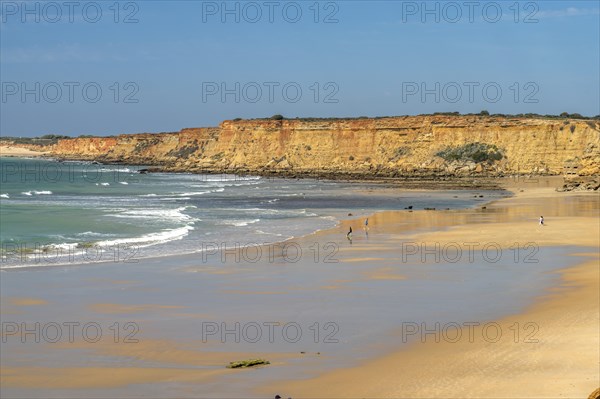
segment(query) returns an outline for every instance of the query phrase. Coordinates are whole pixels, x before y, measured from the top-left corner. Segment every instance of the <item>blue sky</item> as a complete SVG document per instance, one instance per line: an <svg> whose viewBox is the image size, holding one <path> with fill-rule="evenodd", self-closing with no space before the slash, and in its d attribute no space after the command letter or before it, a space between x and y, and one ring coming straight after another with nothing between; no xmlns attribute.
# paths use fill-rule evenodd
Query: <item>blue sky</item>
<svg viewBox="0 0 600 399"><path fill-rule="evenodd" d="M600 112L600 1L498 1L494 2L350 1L299 1L213 2L199 1L77 2L65 7L65 2L1 1L0 68L2 87L0 130L1 136L34 136L51 133L67 135L175 131L185 127L215 126L224 119L267 117L277 113L289 117L329 117L403 115L449 111L473 112L558 114L565 111L597 116Z"/></svg>

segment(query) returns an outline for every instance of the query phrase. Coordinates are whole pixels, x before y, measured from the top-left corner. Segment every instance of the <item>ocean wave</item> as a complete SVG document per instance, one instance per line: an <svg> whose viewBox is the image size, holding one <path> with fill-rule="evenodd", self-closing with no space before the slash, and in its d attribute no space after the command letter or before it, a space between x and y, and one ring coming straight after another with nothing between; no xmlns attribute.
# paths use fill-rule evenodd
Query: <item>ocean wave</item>
<svg viewBox="0 0 600 399"><path fill-rule="evenodd" d="M305 209L280 209L258 208L241 208L237 209L231 209L229 210L242 211L249 211L265 215L275 215L302 216L306 216L311 217L318 216L316 213L309 212Z"/></svg>
<svg viewBox="0 0 600 399"><path fill-rule="evenodd" d="M260 230L255 230L256 233L266 235L271 235L279 237L283 237L283 234L277 233L267 232Z"/></svg>
<svg viewBox="0 0 600 399"><path fill-rule="evenodd" d="M218 182L241 181L249 181L259 180L263 179L259 176L248 176L228 175L201 175L202 181L213 182Z"/></svg>
<svg viewBox="0 0 600 399"><path fill-rule="evenodd" d="M279 201L281 199L277 198L273 198L275 199L265 200L267 201L262 201L260 202L267 203L274 203Z"/></svg>
<svg viewBox="0 0 600 399"><path fill-rule="evenodd" d="M163 198L159 198L159 201L176 201L185 200L189 200L192 198L190 197L165 197Z"/></svg>
<svg viewBox="0 0 600 399"><path fill-rule="evenodd" d="M207 194L211 192L212 191L200 191L196 192L190 192L180 193L176 194L177 196L182 197L194 196Z"/></svg>
<svg viewBox="0 0 600 399"><path fill-rule="evenodd" d="M295 197L300 196L304 197L305 195L304 191L299 193L282 194L280 195L283 197Z"/></svg>
<svg viewBox="0 0 600 399"><path fill-rule="evenodd" d="M137 172L136 170L132 170L128 168L102 168L97 171L99 172L113 172L128 173L132 173Z"/></svg>
<svg viewBox="0 0 600 399"><path fill-rule="evenodd" d="M160 232L152 233L138 237L117 239L113 240L108 240L97 242L96 245L101 246L110 246L124 244L129 245L134 244L138 247L145 247L153 245L161 244L176 240L182 239L189 234L190 231L194 230L193 226L187 225L182 227L171 229L167 229Z"/></svg>
<svg viewBox="0 0 600 399"><path fill-rule="evenodd" d="M180 193L174 194L178 196L185 197L192 196L201 195L219 192L222 192L226 189L224 188L220 188L212 190L204 191L190 192Z"/></svg>
<svg viewBox="0 0 600 399"><path fill-rule="evenodd" d="M239 227L247 226L247 225L256 223L260 221L260 219L245 219L247 220L241 219L227 219L222 221L216 224L221 225L229 225Z"/></svg>
<svg viewBox="0 0 600 399"><path fill-rule="evenodd" d="M76 236L81 237L110 237L116 235L114 234L103 233L91 231L87 231L85 232L84 232L76 234Z"/></svg>
<svg viewBox="0 0 600 399"><path fill-rule="evenodd" d="M155 219L173 221L196 221L198 220L182 212L191 207L192 206L187 206L174 209L152 208L119 210L119 213L108 215L109 216L118 218L149 219Z"/></svg>
<svg viewBox="0 0 600 399"><path fill-rule="evenodd" d="M99 248L103 250L120 245L133 246L140 248L161 244L176 240L182 239L190 233L194 229L190 224L182 227L170 229L166 229L159 232L151 233L137 237L122 238L105 240L93 242L88 241L82 242L67 242L50 244L31 251L31 254L51 254L55 252L59 253L66 261L68 257L78 256L88 252L90 248ZM81 260L85 263L91 259L87 258ZM95 259L100 261L101 259Z"/></svg>
<svg viewBox="0 0 600 399"><path fill-rule="evenodd" d="M129 183L125 181L121 181L123 182L119 182L119 184L126 185L130 184Z"/></svg>
<svg viewBox="0 0 600 399"><path fill-rule="evenodd" d="M30 191L20 193L27 196L38 195L49 195L53 194L53 192L48 190L40 191L32 190Z"/></svg>
<svg viewBox="0 0 600 399"><path fill-rule="evenodd" d="M6 199L10 198L9 194L0 194L0 198L6 198Z"/></svg>

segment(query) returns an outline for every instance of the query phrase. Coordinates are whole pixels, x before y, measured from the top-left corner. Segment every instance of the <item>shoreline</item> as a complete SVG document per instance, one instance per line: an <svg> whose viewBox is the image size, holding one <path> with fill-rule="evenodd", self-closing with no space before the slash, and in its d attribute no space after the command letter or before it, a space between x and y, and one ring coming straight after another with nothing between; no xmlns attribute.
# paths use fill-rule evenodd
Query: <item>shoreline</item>
<svg viewBox="0 0 600 399"><path fill-rule="evenodd" d="M306 380L290 380L259 389L258 393L282 392L293 397L316 398L326 396L332 398L363 397L391 398L476 397L496 397L499 391L505 397L521 397L525 394L531 397L586 397L598 388L600 381L600 359L594 355L600 345L599 308L600 294L597 289L600 279L598 265L600 261L598 252L579 253L575 251L570 255L582 258L576 265L550 272L559 276L559 283L548 288L522 311L491 321L501 328L504 334L497 343L480 339L473 342L440 340L421 335L422 340L393 350L387 354L366 360L355 366L337 369ZM436 239L443 243L475 236L486 226L474 224L408 235L417 241ZM598 228L593 217L587 217L587 227L596 228L595 233L582 238L575 248L597 248L600 243ZM493 201L492 207L510 207L510 202L544 199L538 195L521 192L516 188L514 197ZM540 328L540 342L529 342L521 338L515 342L514 327ZM454 328L453 333L461 336L483 334L482 326L490 323L480 325ZM539 242L542 246L561 245L553 238L545 238ZM508 248L513 237L499 236L502 246ZM392 334L402 338L402 332L398 330ZM571 363L586 364L573 367ZM570 358L575 359L568 362L561 360ZM534 361L528 362L529 357L534 357ZM520 333L532 332L521 329ZM564 194L568 197L577 194Z"/></svg>
<svg viewBox="0 0 600 399"><path fill-rule="evenodd" d="M4 271L37 270L42 270L47 268L76 267L81 266L100 265L114 262L110 259L90 262L78 261L73 261L71 257L71 252L64 253L65 261L55 262L53 258L50 262L44 262L44 253L35 254L31 254L33 260L26 265L17 264L8 266L0 265L0 270ZM323 231L327 234L339 229L344 223L357 219L371 218L376 214L383 212L392 212L401 210L380 209L375 211L369 210L367 214L357 215L351 217L341 216L337 215L335 225L314 230L304 234L287 238L277 239L271 242L261 242L257 244L261 246L270 245L284 245L290 242L305 240L306 238ZM408 192L448 192L453 190L442 187L434 187L406 188L401 185L394 184L390 182L374 182L370 180L360 180L352 183L365 183L367 184L376 183L377 189L392 190L392 192L385 195L394 195L394 190L402 190ZM175 260L187 257L191 258L199 256L203 251L197 251L193 252L187 252L182 254L170 253L162 255L155 254L136 259L140 261L158 259ZM485 190L500 193L505 196L512 195L510 191L500 187L501 180L496 179L493 184L496 188L489 189L485 187ZM479 207L487 205L498 199L492 199L488 198L481 202L474 202L469 208L452 208L456 210L475 209ZM452 187L457 193L461 191L478 191L473 188L460 188ZM239 246L241 249L257 243L250 243ZM331 214L321 216L326 218L333 217ZM85 252L82 248L73 252ZM290 178L277 178L284 181ZM356 210L348 209L348 211L356 212ZM436 212L443 211L440 207ZM106 164L107 165L120 165L122 164ZM75 257L81 258L80 254ZM133 165L124 164L128 166L135 166ZM99 164L101 167L105 164Z"/></svg>
<svg viewBox="0 0 600 399"><path fill-rule="evenodd" d="M383 213L394 212L407 212L408 210L381 209L373 212L362 215L345 216L341 219L337 219L334 226L319 229L297 236L287 238L271 242L253 243L248 243L240 246L236 250L239 254L246 249L257 246L261 247L263 250L270 246L284 246L287 244L299 242L306 242L313 237L317 237L320 235L331 235L342 227L346 228L349 225L354 221L358 221L362 222L365 218L371 219ZM40 271L55 268L96 266L100 266L115 263L109 259L91 262L78 262L68 261L61 263L49 263L32 265L28 264L23 266L13 265L6 267L0 261L0 272L23 271ZM155 255L139 258L134 258L138 261L150 261L191 259L202 255L206 251L198 251L181 254L177 254L171 253L163 255ZM449 210L460 211L467 211L485 207L503 199L503 198L495 198L479 203L475 203L471 206L466 208L462 208L431 210L437 212L445 212ZM391 185L387 188L396 189L401 189L407 191L423 191L440 192L453 191L446 189L410 189ZM496 189L507 194L504 198L509 198L515 194L511 191L503 188ZM428 212L428 210L411 209L409 212ZM31 254L34 256L43 255L43 253ZM328 218L335 216L329 215L321 216ZM85 250L81 249L79 250L85 253ZM224 249L219 249L220 253Z"/></svg>
<svg viewBox="0 0 600 399"><path fill-rule="evenodd" d="M274 366L240 372L218 371L208 382L201 373L195 376L184 360L196 353L192 350L178 350L177 354L169 358L168 362L179 365L183 374L179 375L165 369L154 369L152 378L159 382L175 381L181 384L192 384L197 386L198 392L203 392L203 383L211 393L210 387L219 387L229 378L243 378L251 386L256 388L251 391L257 392L255 397L271 397L278 393L285 397L357 397L358 394L373 397L401 397L405 394L409 397L448 397L454 395L440 388L437 380L448 383L450 378L438 373L450 370L465 371L465 364L461 363L459 367L446 363L444 369L435 368L436 363L447 362L471 347L461 348L460 344L446 345L442 350L438 344L434 343L425 352L421 344L402 347L398 353L393 349L390 359L384 353L359 363L363 365L347 367L355 363L347 361L335 367L331 371L323 370L322 360L301 356L286 346L286 351L291 352L283 356L274 348L268 348L265 352L260 351L255 355L277 360ZM369 217L373 225L371 232L371 241L365 241L364 237L359 236L363 215L359 219L341 220L336 227L305 235L295 240L307 243L317 242L321 243L333 238L341 244L346 241L343 237L348 226L353 225L357 230L354 245L340 247L341 264L342 268L336 271L348 270L341 274L334 274L329 286L314 287L314 294L327 291L334 294L356 289L349 286L352 274L357 267L368 271L369 275L364 275L362 279L383 284L389 284L406 280L405 276L378 266L377 257L385 256L380 238L384 240L386 249L389 253L397 252L398 248L390 247L390 238L396 236L417 241L426 241L432 239L442 242L449 236L456 240L473 236L473 231L485 238L486 236L503 237L497 233L511 225L515 228L525 231L525 227L530 226L536 231L537 220L530 215L532 206L528 201L538 201L540 194L544 195L541 199L559 197L556 201L543 205L547 209L554 209L557 214L567 209L567 213L577 211L577 207L565 208L555 205L573 196L593 198L591 193L557 193L548 189L530 189L525 186L525 192L520 192L519 188L511 188L516 195L511 197L486 202L486 210L471 208L449 211L417 211L413 212L401 211L380 211ZM124 389L137 381L148 384L152 381L141 377L151 371L142 368L129 370L129 367L119 367L110 366L102 368L92 369L84 367L77 373L83 380L77 387L83 389L90 384L98 389L108 387L101 379L92 377L95 372L105 374L111 372L124 373L130 377L123 377L118 386ZM147 302L137 302L135 293L131 292L126 297L130 300L108 300L93 296L86 298L100 304L92 309L103 309L102 303L110 302L128 312L148 310L155 317L167 317L165 313L168 306L181 305L190 305L186 302L177 304L166 301L154 300L155 305L142 305ZM205 273L217 275L239 272L221 269L218 261L216 267L210 263L202 263L196 258L196 265L172 261L173 271L188 273L189 278L207 279ZM264 381L264 375L279 374L285 376L289 371L292 363L305 362L305 367L320 376L314 379L301 381L279 378L277 383L269 382L261 383L255 380ZM31 377L28 384L22 387L36 387L41 390L59 386L72 387L68 373L74 369L60 367L53 370L55 381L50 385L42 380ZM135 351L143 357L156 356L159 362L167 361L153 352L166 350L174 345L180 346L181 342L171 335L166 342L155 342L157 349L152 347L152 342L146 342ZM246 295L260 295L264 296L290 294L284 287L273 288L279 291L252 291L252 287L241 287L231 286L225 294L242 298ZM5 375L8 389L16 389L24 381L28 381L27 375L31 370L26 367L22 369L17 367L9 369L16 377ZM570 234L577 232L582 233L582 225L576 223L571 216L566 226L560 225L561 233ZM128 356L130 349L114 348L105 348L101 346L99 349L106 350L113 356ZM367 391L381 385L382 380L392 389L396 387L400 390L392 392ZM545 245L564 245L550 234L543 237ZM400 372L386 374L398 364L409 364L414 366ZM218 362L224 362L231 356L230 360L238 360L239 355L227 351ZM417 386L402 385L403 379L411 373ZM318 264L316 268L319 274L329 272L325 269L332 269L326 264ZM594 235L583 236L580 245L593 243ZM544 215L548 215L549 229L556 223L554 216L544 210ZM42 289L37 300L52 303L52 296L46 298ZM156 269L160 262L149 262L145 270L149 272ZM487 378L473 369L469 369L473 376L479 376L482 385ZM466 388L455 396L482 396L473 394ZM492 361L499 361L485 351L478 353L476 357L490 357ZM127 280L136 274L132 271L123 276L113 277ZM246 270L251 275L260 274L261 268ZM290 272L298 268L291 264L282 264ZM71 395L80 396L84 391L73 390ZM513 235L509 229L504 236L513 239ZM42 366L35 374L44 374L45 370ZM348 388L348 391L336 391L340 386ZM361 347L363 352L371 353L368 347ZM100 267L92 268L97 274L101 273ZM87 274L84 268L79 268L83 277ZM540 324L542 331L546 331L546 324ZM208 316L195 316L210 320L210 312ZM516 312L518 318L527 312ZM531 321L519 318L521 324ZM406 353L412 354L408 360L404 357ZM430 388L427 383L428 380L434 380ZM266 265L267 269L273 269L275 265ZM311 272L298 270L301 275ZM592 207L591 212L597 212L597 207ZM235 288L249 290L237 292ZM465 387L473 387L471 380L471 385L464 383ZM260 314L250 313L260 319ZM509 213L503 214L500 209L504 209ZM207 310L211 312L215 309L210 306ZM193 310L184 310L190 314L193 314ZM453 389L460 389L460 383L458 387L452 385ZM428 359L432 364L426 363L423 359ZM570 355L566 350L563 357ZM503 326L507 332L510 326ZM485 302L485 297L477 299ZM143 323L144 319L139 319L139 324ZM129 303L131 299L135 300L133 304ZM496 220L496 225L489 218ZM138 277L143 280L149 277ZM493 227L495 231L487 231ZM90 314L84 313L88 319ZM533 306L540 300L536 299ZM527 215L524 221L522 215ZM548 233L557 230L547 230ZM516 321L515 316L510 321ZM439 355L441 349L444 355ZM576 266L566 270L573 270ZM380 328L379 332L386 332ZM490 393L488 396L497 396ZM502 244L508 246L508 242ZM72 316L77 317L75 312ZM511 365L505 366L510 369ZM448 385L441 388L448 388Z"/></svg>

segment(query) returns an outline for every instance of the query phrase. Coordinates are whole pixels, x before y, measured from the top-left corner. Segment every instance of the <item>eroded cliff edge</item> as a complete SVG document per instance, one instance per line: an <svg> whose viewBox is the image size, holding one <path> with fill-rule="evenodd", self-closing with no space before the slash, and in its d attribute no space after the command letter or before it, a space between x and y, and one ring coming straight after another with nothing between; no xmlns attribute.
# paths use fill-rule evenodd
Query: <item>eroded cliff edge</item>
<svg viewBox="0 0 600 399"><path fill-rule="evenodd" d="M163 171L220 172L291 175L334 175L363 177L442 176L529 174L596 176L600 174L600 120L593 120L505 117L430 115L382 118L340 119L228 120L213 128L190 128L172 133L122 135L114 137L94 137L63 139L50 147L52 155L60 158L160 166Z"/></svg>

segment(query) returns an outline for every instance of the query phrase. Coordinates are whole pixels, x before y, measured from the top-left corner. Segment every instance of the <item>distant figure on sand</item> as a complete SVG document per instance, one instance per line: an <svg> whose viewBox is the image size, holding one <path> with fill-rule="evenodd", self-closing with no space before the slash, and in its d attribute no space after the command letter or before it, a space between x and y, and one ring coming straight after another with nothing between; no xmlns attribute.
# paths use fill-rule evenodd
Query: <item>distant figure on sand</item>
<svg viewBox="0 0 600 399"><path fill-rule="evenodd" d="M539 223L542 227L544 224L544 220L543 216L540 216L539 221Z"/></svg>
<svg viewBox="0 0 600 399"><path fill-rule="evenodd" d="M352 228L351 225L347 234L347 239L351 241L352 239Z"/></svg>
<svg viewBox="0 0 600 399"><path fill-rule="evenodd" d="M364 226L365 230L368 229L368 225L369 221L367 217L364 222Z"/></svg>

